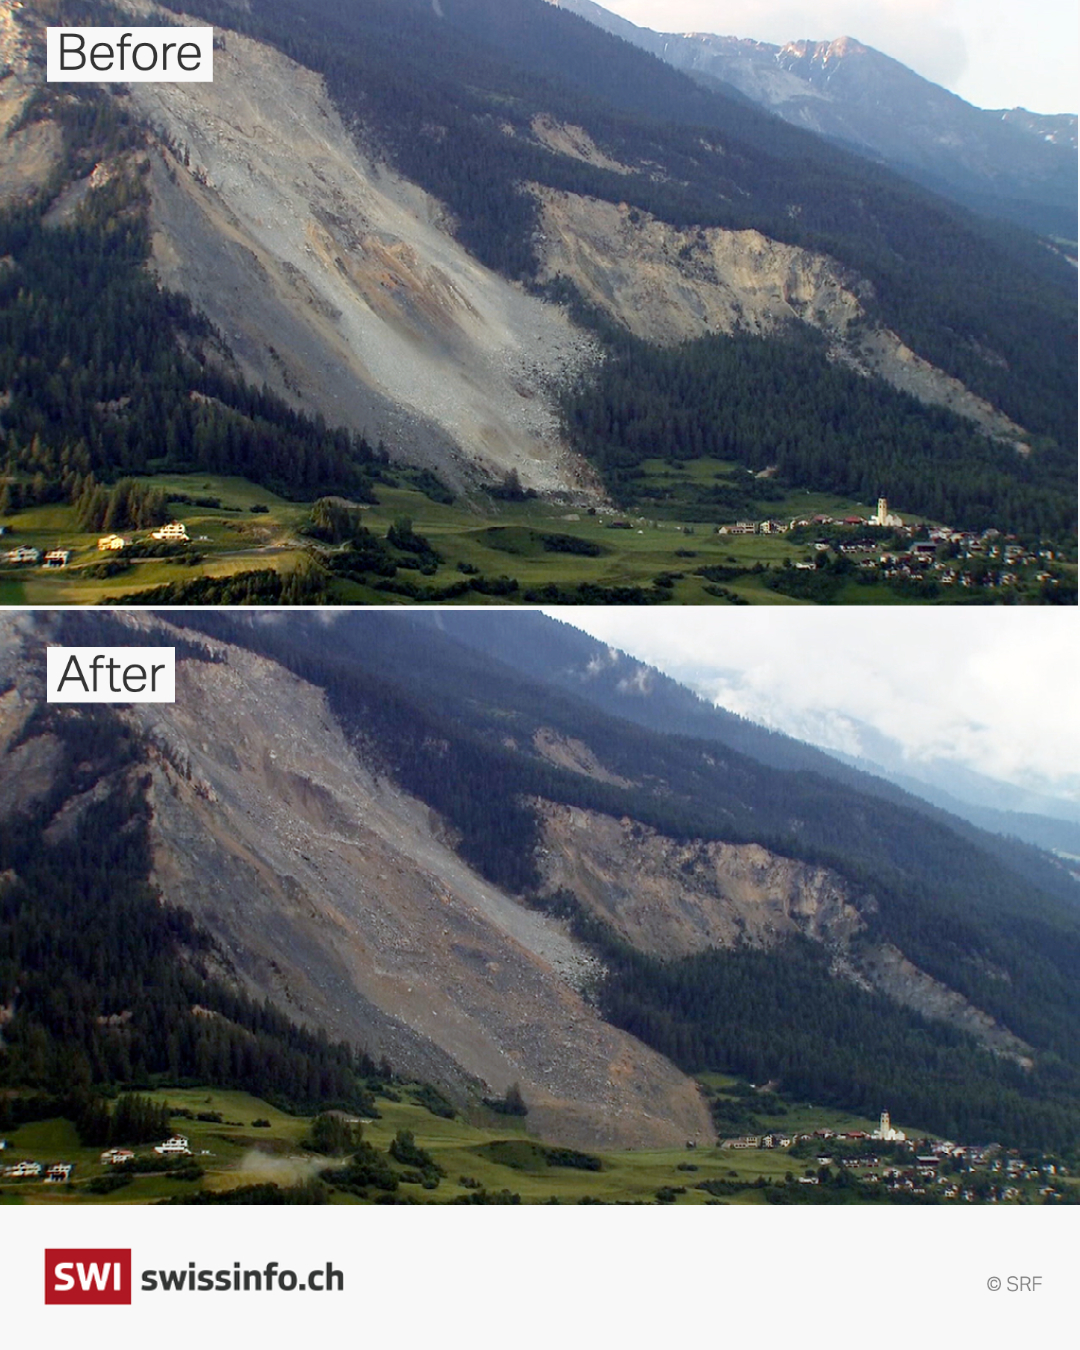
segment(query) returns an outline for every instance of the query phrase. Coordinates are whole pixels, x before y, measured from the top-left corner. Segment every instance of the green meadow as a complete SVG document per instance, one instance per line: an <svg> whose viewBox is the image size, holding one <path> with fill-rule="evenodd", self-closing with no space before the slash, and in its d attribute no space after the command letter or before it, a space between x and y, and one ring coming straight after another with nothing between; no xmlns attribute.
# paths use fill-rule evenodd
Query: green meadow
<svg viewBox="0 0 1080 1350"><path fill-rule="evenodd" d="M825 1202L888 1203L897 1198L881 1189L857 1189L858 1176L881 1166L873 1161L830 1170L822 1165L859 1147L824 1139L776 1148L707 1146L641 1150L581 1152L546 1143L529 1134L525 1119L497 1114L479 1102L449 1118L430 1109L431 1088L397 1083L376 1088L377 1117L360 1121L366 1163L376 1160L398 1180L392 1191L370 1180L350 1185L347 1176L321 1178L325 1199L331 1204L396 1203L444 1204L485 1197L514 1197L523 1204L633 1203L690 1205ZM196 1087L161 1089L143 1094L173 1110L172 1132L188 1137L192 1157L176 1158L172 1173L135 1169L128 1182L104 1193L101 1186L119 1175L100 1159L100 1147L83 1147L71 1121L58 1118L36 1121L9 1132L0 1160L4 1167L24 1159L76 1164L69 1183L0 1178L0 1205L147 1204L271 1183L285 1191L314 1182L326 1168L347 1169L349 1157L329 1157L309 1150L312 1118L292 1115L244 1092ZM713 1106L721 1139L743 1135L812 1135L816 1131L871 1133L878 1122L834 1108L782 1099L772 1084L757 1088L721 1074L699 1074L701 1089ZM1046 1175L1017 1182L1014 1203L1044 1203ZM1057 1174L1055 1203L1080 1194L1080 1179L1071 1168ZM407 1164L392 1152L405 1131L423 1158ZM924 1133L910 1122L897 1121L911 1139L920 1140ZM797 1184L802 1177L822 1177L822 1191ZM1000 1171L981 1174L984 1183L1007 1184ZM136 1147L137 1160L153 1157L151 1144ZM446 1108L434 1093L436 1110Z"/></svg>
<svg viewBox="0 0 1080 1350"><path fill-rule="evenodd" d="M544 586L637 587L668 604L807 604L764 587L761 572L733 576L718 589L694 573L703 566L747 569L780 567L809 559L809 550L778 535L718 535L715 525L657 515L596 513L539 500L497 503L484 496L443 505L401 479L397 486L377 485L378 504L362 507L364 526L381 539L396 519L406 516L443 559L431 575L400 569L398 576L435 593L470 576L514 578L521 588L515 596L486 595L470 590L448 602L466 604L520 603L522 591ZM183 555L200 555L193 565L182 557L133 559L109 576L94 575L101 566L124 558L97 550L98 532L80 532L71 506L52 505L23 510L6 517L3 550L25 544L44 552L59 547L73 551L67 568L55 570L0 562L0 603L30 605L102 603L201 575L220 577L268 567L285 574L307 564L311 542L300 533L311 509L240 478L200 474L173 474L147 479L153 486L195 498L218 498L219 507L177 501L170 508L191 536ZM766 514L781 519L810 514L867 515L867 506L825 494L789 493L780 501L768 503ZM335 577L329 584L329 603L411 603L412 597L379 588L373 576L364 582ZM686 479L709 474L722 477L731 467L715 461L695 461L681 468L658 460L646 466L659 478ZM908 603L884 583L861 584L851 580L840 595L840 603Z"/></svg>
<svg viewBox="0 0 1080 1350"><path fill-rule="evenodd" d="M533 1139L518 1118L497 1116L479 1106L473 1119L444 1119L421 1105L419 1088L396 1087L397 1102L378 1096L379 1118L362 1123L363 1140L384 1154L399 1131L409 1130L445 1173L434 1191L407 1180L399 1184L400 1197L424 1203L446 1203L481 1187L490 1192L512 1191L525 1203L600 1201L656 1203L659 1190L675 1190L671 1204L717 1203L695 1183L713 1178L746 1188L724 1198L724 1203L762 1203L762 1193L752 1188L759 1177L782 1183L786 1173L802 1174L806 1166L782 1150L733 1150L710 1147L593 1153L598 1171L549 1162L551 1148ZM81 1147L74 1125L63 1118L32 1122L8 1134L3 1166L23 1159L76 1164L70 1184L0 1179L0 1204L143 1204L188 1195L198 1189L223 1190L269 1181L285 1187L310 1179L335 1160L315 1155L301 1147L312 1121L285 1113L243 1092L196 1088L165 1089L145 1095L191 1114L219 1115L221 1122L174 1117L174 1132L187 1136L193 1157L181 1162L198 1164L204 1176L188 1182L165 1174L136 1175L129 1184L106 1195L92 1193L87 1184L114 1171L98 1160L102 1149ZM871 1128L870 1121L820 1108L788 1106L782 1129ZM359 1203L357 1196L334 1190L331 1203ZM138 1147L137 1154L150 1154L150 1145Z"/></svg>

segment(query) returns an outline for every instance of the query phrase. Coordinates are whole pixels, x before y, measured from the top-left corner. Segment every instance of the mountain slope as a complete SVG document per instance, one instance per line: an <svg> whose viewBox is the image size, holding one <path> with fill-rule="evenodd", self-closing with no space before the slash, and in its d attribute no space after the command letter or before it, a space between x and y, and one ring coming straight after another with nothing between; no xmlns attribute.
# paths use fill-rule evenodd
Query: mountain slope
<svg viewBox="0 0 1080 1350"><path fill-rule="evenodd" d="M944 821L999 856L1040 888L1047 888L1067 900L1080 903L1080 892L1064 868L1039 853L1055 823L1033 815L1031 837L1023 832L1024 817L1016 812L980 812L977 802L968 807L931 786L890 774L866 761L857 762L768 729L710 703L660 671L605 645L570 625L538 615L518 615L519 630L528 638L511 645L504 641L498 615L448 612L416 619L433 625L471 648L566 691L607 713L658 732L693 737L728 747L770 768L811 773L903 808ZM1009 844L984 831L1016 836ZM1019 847L1016 839L1026 839L1035 849ZM979 827L972 832L963 822Z"/></svg>
<svg viewBox="0 0 1080 1350"><path fill-rule="evenodd" d="M141 115L182 150L193 171L185 174L156 156L151 184L156 270L165 283L187 294L225 333L247 379L265 382L325 416L407 448L409 457L437 468L458 488L475 478L499 479L513 468L527 487L549 491L571 487L583 476L563 440L549 387L584 367L591 344L558 311L518 292L467 255L441 227L442 205L358 150L315 75L267 48L230 33L213 86L143 85L132 93Z"/></svg>
<svg viewBox="0 0 1080 1350"><path fill-rule="evenodd" d="M308 671L333 689L342 680L341 713L353 720L369 702L377 714L369 735L402 734L406 712L417 719L408 750L395 741L395 772L413 776L436 805L442 800L469 837L471 807L429 778L427 741L443 726L462 746L461 777L455 786L468 798L481 759L522 791L578 805L625 803L651 823L733 841L754 840L775 848L782 842L806 860L847 859L840 868L853 878L895 869L911 901L911 883L935 875L939 901L959 906L977 891L983 915L1020 909L1068 924L1077 922L1074 910L1026 888L1013 869L1036 866L1039 855L1014 844L1012 870L1004 872L984 854L992 839L881 782L880 788L891 800L874 803L862 785L875 782L818 752L742 723L786 755L786 769L774 768L712 738L711 745L683 736L661 735L600 712L546 678L524 678L510 667L554 630L572 631L536 615L473 614L369 615L291 629L305 632L302 655L294 636L283 642L275 627L227 617L185 615L183 623L229 634ZM511 838L489 837L485 866L513 868L521 884L528 878L528 836L516 847ZM491 645L480 654L440 635L476 620ZM592 760L552 758L545 727L567 743L588 746L603 774L590 767ZM1063 871L1044 859L1042 877L1049 887L1060 876L1075 907L1076 888ZM951 856L952 882L943 886L932 855L939 843ZM819 775L807 769L831 765L836 776L827 801L821 801ZM626 671L645 678L647 669L624 658ZM602 645L576 633L584 645L603 651ZM351 681L357 702L344 703ZM960 844L957 827L971 842Z"/></svg>
<svg viewBox="0 0 1080 1350"><path fill-rule="evenodd" d="M782 1080L795 1095L867 1109L884 1098L928 1129L1049 1145L1074 1135L1080 1094L1075 984L1080 963L1080 911L1074 895L1039 886L1022 850L989 849L977 832L937 813L882 799L811 772L773 769L717 742L649 732L461 644L410 614L257 615L204 612L175 617L60 614L4 622L4 811L12 839L40 818L36 857L74 846L92 858L98 806L104 800L147 840L146 881L201 933L207 960L237 996L264 999L305 1026L350 1039L465 1100L522 1084L534 1130L567 1141L643 1145L708 1135L702 1104L682 1072L711 1069ZM135 706L102 723L84 710L50 711L39 704L42 641L176 643L181 661L177 704ZM72 774L70 737L96 739L120 770L94 772L100 749ZM529 629L506 615L500 638L510 648L529 642ZM5 974L5 1000L18 999L19 970Z"/></svg>
<svg viewBox="0 0 1080 1350"><path fill-rule="evenodd" d="M182 620L274 655L325 688L344 726L382 759L388 773L440 813L458 835L458 851L484 873L562 919L599 953L609 971L599 997L608 1016L689 1067L725 1064L757 1077L782 1060L794 1090L867 1102L888 1085L928 1119L966 1120L968 1130L999 1131L992 1102L1010 1100L1036 1133L1068 1128L1076 966L1080 958L1080 920L1075 881L1032 851L992 838L882 784L892 802L859 791L860 774L845 784L810 773L771 770L719 744L650 733L599 713L545 681L522 680L500 659L538 646L527 615L473 617L501 619L502 654L480 656L439 635L442 621L466 616L367 615L277 625L207 613ZM935 1069L918 1089L904 1067L931 1025L943 1059L966 1085L955 1097ZM752 1008L767 987L784 1013L765 1023ZM874 1068L876 1035L892 1038L891 1069ZM963 1045L993 1046L996 1056L976 1070ZM726 1036L710 1020L721 1008L737 1034Z"/></svg>
<svg viewBox="0 0 1080 1350"><path fill-rule="evenodd" d="M769 283L786 321L815 320L817 292L849 291L860 297L836 338L836 356L878 373L932 402L950 402L948 376L1030 434L1053 436L1071 463L1075 416L1073 353L1074 274L1023 232L983 223L890 173L739 101L699 89L689 78L540 0L446 0L437 13L417 0L395 5L369 0L344 15L321 0L304 0L310 24L297 29L293 7L262 0L241 20L215 0L205 0L202 12L279 45L321 72L344 118L360 122L401 172L447 204L458 236L481 260L510 276L532 281L555 271L577 283L575 270L544 262L551 242L543 203L565 201L580 214L596 203L621 204L676 229L723 230L741 265L757 251L745 231L812 253L824 285L805 264L790 284L782 261ZM668 240L669 285L688 293L696 267L692 239ZM594 299L618 293L621 246L611 229L601 230L608 267L588 290ZM629 268L648 286L652 260L643 234L631 241ZM1024 477L1043 468L1040 456L1009 468ZM745 329L755 329L755 305L748 303ZM553 141L551 124L571 130ZM1015 438L1004 422L991 431ZM963 415L981 417L972 401ZM594 149L582 154L582 132Z"/></svg>
<svg viewBox="0 0 1080 1350"><path fill-rule="evenodd" d="M591 343L556 309L524 296L466 254L441 227L442 205L359 149L327 97L319 77L265 46L230 33L217 57L218 76L211 85L136 85L122 102L127 116L148 130L138 164L147 191L152 269L163 284L186 295L224 336L232 370L257 388L267 386L290 405L385 442L412 462L437 467L457 489L516 470L526 486L548 491L575 486L583 471L565 446L550 388L588 363ZM51 220L64 221L110 177L99 167L96 178L77 177L51 207ZM14 121L37 96L31 65L20 70L21 104L11 100ZM57 121L38 110L32 129L57 133Z"/></svg>
<svg viewBox="0 0 1080 1350"><path fill-rule="evenodd" d="M681 1144L686 1137L708 1138L708 1119L693 1087L658 1055L604 1024L576 990L593 965L586 951L551 921L529 911L461 865L424 805L377 776L347 745L319 690L239 648L213 644L209 659L182 660L177 704L134 707L122 719L143 746L137 771L145 775L153 883L167 903L181 907L212 937L232 984L258 999L268 997L289 1017L390 1059L397 1071L438 1081L461 1100L471 1089L499 1097L514 1081L522 1084L534 1129L557 1140L627 1147ZM4 626L4 675L16 685L5 698L5 781L17 786L22 808L50 789L53 737L28 725L40 676L40 638L53 626L8 620ZM177 631L148 618L108 626L121 641L169 642ZM96 785L60 804L49 827L53 840L76 829Z"/></svg>
<svg viewBox="0 0 1080 1350"><path fill-rule="evenodd" d="M76 500L86 477L152 469L237 471L303 496L335 491L368 500L385 456L435 469L456 491L500 484L512 472L526 489L596 498L598 467L613 494L626 486L597 437L566 411L570 393L595 385L604 421L624 422L602 353L633 331L643 359L668 379L658 345L704 334L737 361L736 338L760 333L754 368L773 381L799 335L813 356L797 382L815 453L784 458L786 474L859 499L888 488L889 463L908 465L913 511L1050 536L1069 532L1075 416L1073 275L1028 236L979 222L940 198L735 98L726 97L540 0L448 0L439 6L367 0L343 13L319 0L261 0L245 8L204 0L198 15L219 25L221 77L214 85L144 85L120 96L95 89L62 96L40 85L33 56L46 13L4 0L12 67L6 151L38 186L29 161L60 145L47 190L3 221L9 369L22 380L10 417L17 435L10 466L34 501ZM888 427L883 458L860 475L857 439L833 448L829 428L845 415L847 372L878 394ZM721 458L776 463L773 428L756 425L761 398L739 387ZM696 346L689 355L691 445L700 443L719 360ZM120 264L105 236L117 214L131 237L123 274L77 285L79 251ZM108 353L85 340L82 308L111 307ZM44 372L68 362L88 374L58 401ZM46 286L51 324L38 324L26 305L27 283ZM795 409L786 377L774 398L777 418ZM298 436L322 443L298 468L292 446ZM168 424L149 446L148 407ZM140 263L184 298L149 287ZM18 363L25 344L34 347L33 379ZM138 16L173 14L133 0ZM99 0L85 0L90 14L113 15ZM650 387L649 411L670 394ZM148 354L156 370L143 389Z"/></svg>
<svg viewBox="0 0 1080 1350"><path fill-rule="evenodd" d="M588 0L552 0L557 5L638 46L683 71L733 89L787 121L881 160L941 193L985 213L1053 235L1075 239L1077 175L1074 115L1040 119L1020 108L1003 112L981 110L921 77L889 57L847 36L831 42L793 41L783 46L703 33L660 33L633 25Z"/></svg>

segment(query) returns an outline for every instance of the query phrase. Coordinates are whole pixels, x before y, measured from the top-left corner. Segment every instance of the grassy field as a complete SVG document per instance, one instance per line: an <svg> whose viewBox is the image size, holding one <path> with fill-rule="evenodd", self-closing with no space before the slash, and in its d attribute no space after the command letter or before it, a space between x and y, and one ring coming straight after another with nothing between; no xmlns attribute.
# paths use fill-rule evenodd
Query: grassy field
<svg viewBox="0 0 1080 1350"><path fill-rule="evenodd" d="M547 502L495 503L486 498L444 506L409 486L378 486L379 504L364 508L364 523L381 538L395 519L406 515L444 559L432 577L410 571L398 575L438 589L477 573L490 578L510 575L523 588L590 582L603 587L636 586L653 593L654 579L667 573L669 604L730 604L732 595L751 604L807 604L765 588L760 575L738 576L724 583L725 597L708 593L706 579L693 575L700 566L775 567L808 559L807 545L794 545L781 536L721 536L707 523L563 508ZM187 549L205 555L194 567L176 559L137 559L117 575L100 579L86 570L118 555L97 552L97 532L79 532L72 507L55 505L24 510L7 518L4 545L72 549L72 560L64 570L0 564L0 604L94 604L204 574L222 576L265 567L290 573L307 554L301 531L310 510L240 478L193 474L156 476L148 481L167 491L220 499L220 507L174 503L175 517L186 525L191 541ZM823 494L796 493L769 505L769 514L782 519L801 514L867 515L867 506ZM331 602L350 604L408 604L408 598L362 583L340 579L332 582ZM910 603L885 584L862 585L850 581L840 596L841 604ZM717 472L727 466L701 460L676 471L657 461L656 472L683 477ZM596 556L552 550L542 539L555 534L571 536ZM506 599L468 591L456 600L463 604L506 603ZM611 528L617 520L630 528Z"/></svg>
<svg viewBox="0 0 1080 1350"><path fill-rule="evenodd" d="M442 1203L470 1193L462 1178L495 1192L507 1189L520 1195L523 1203L542 1203L554 1198L570 1204L584 1199L654 1202L658 1189L686 1187L674 1203L702 1204L713 1198L693 1185L708 1178L737 1181L749 1187L760 1175L781 1181L787 1171L801 1172L802 1166L779 1150L668 1149L600 1154L601 1171L550 1165L516 1118L492 1117L489 1124L435 1116L404 1087L399 1103L378 1098L379 1119L363 1124L364 1140L383 1152L400 1130L409 1130L447 1174L434 1192L416 1183L401 1183L402 1195L427 1203ZM0 1204L143 1204L187 1194L200 1187L218 1190L267 1181L287 1186L312 1177L330 1161L305 1152L300 1145L311 1124L307 1118L288 1115L245 1093L203 1089L167 1089L149 1096L193 1114L220 1114L222 1124L177 1117L173 1128L189 1138L193 1159L205 1170L202 1179L188 1183L162 1174L138 1176L128 1185L105 1196L88 1193L85 1183L112 1170L99 1161L100 1148L83 1148L71 1123L61 1118L30 1123L8 1134L3 1165L25 1159L76 1164L70 1185L8 1180L0 1184ZM845 1123L850 1128L869 1128L868 1122L801 1107L785 1125L819 1119ZM732 1203L759 1203L761 1194L751 1190L726 1198ZM336 1203L355 1203L355 1197L337 1191ZM255 1127L254 1120L269 1120L269 1126Z"/></svg>
<svg viewBox="0 0 1080 1350"><path fill-rule="evenodd" d="M39 567L0 566L0 603L33 605L98 603L107 596L118 596L200 574L222 575L268 566L291 571L304 550L296 534L308 513L308 506L289 502L240 478L199 475L163 475L144 480L166 491L220 498L221 508L198 507L187 503L174 503L174 518L185 523L192 542L188 547L205 555L205 561L192 566L169 559L136 559L126 571L109 578L94 578L86 574L87 567L114 559L117 555L97 551L97 538L106 531L80 532L71 506L52 505L23 510L6 518L5 549L23 544L44 551L57 548L70 549L73 555L66 569L53 571ZM255 504L267 507L266 513L252 514L248 508ZM130 532L140 537L148 531Z"/></svg>
<svg viewBox="0 0 1080 1350"><path fill-rule="evenodd" d="M751 1097L753 1114L765 1131L796 1133L811 1133L818 1130L828 1129L838 1133L861 1130L868 1132L879 1123L843 1111L810 1103L783 1102L784 1110L780 1113L771 1113ZM734 1097L742 1102L748 1099L740 1089L739 1080L729 1076L713 1073L703 1073L696 1076L707 1091Z"/></svg>
<svg viewBox="0 0 1080 1350"><path fill-rule="evenodd" d="M774 1149L709 1147L567 1154L530 1137L522 1120L475 1107L469 1118L436 1116L423 1103L423 1088L398 1084L391 1099L380 1093L377 1099L378 1118L362 1122L363 1138L399 1177L396 1200L432 1204L452 1203L482 1190L495 1195L508 1191L525 1203L672 1203L681 1205L769 1203L759 1183L784 1186L785 1178L817 1174L816 1150L834 1154L837 1144L802 1145L802 1157L780 1147ZM188 1136L192 1157L178 1159L178 1166L198 1165L203 1174L189 1180L160 1173L136 1175L130 1183L105 1195L92 1192L91 1183L114 1172L99 1160L100 1148L83 1148L71 1122L61 1119L36 1121L9 1133L2 1159L4 1166L25 1159L76 1164L70 1184L0 1179L0 1204L146 1204L186 1196L201 1190L224 1191L264 1182L289 1187L315 1179L322 1169L345 1162L314 1154L302 1146L312 1127L309 1118L287 1114L246 1093L202 1088L170 1089L146 1095L186 1114L173 1119L174 1132ZM745 1082L705 1073L699 1077L706 1094L746 1108L754 1117L752 1133L811 1134L815 1131L872 1131L877 1121L810 1103L780 1100L768 1087L753 1092ZM422 1175L393 1159L388 1150L400 1131L407 1131L443 1172L436 1188L424 1187ZM381 1192L372 1189L366 1198L337 1185L329 1191L330 1204L368 1203ZM1042 1178L1022 1182L1021 1203L1040 1203ZM704 1181L725 1183L720 1197L696 1187ZM1080 1184L1080 1176L1061 1177L1066 1193ZM220 1116L220 1120L197 1120L198 1114ZM906 1121L909 1137L922 1137ZM722 1134L737 1135L742 1130L722 1128ZM149 1144L136 1151L148 1155Z"/></svg>

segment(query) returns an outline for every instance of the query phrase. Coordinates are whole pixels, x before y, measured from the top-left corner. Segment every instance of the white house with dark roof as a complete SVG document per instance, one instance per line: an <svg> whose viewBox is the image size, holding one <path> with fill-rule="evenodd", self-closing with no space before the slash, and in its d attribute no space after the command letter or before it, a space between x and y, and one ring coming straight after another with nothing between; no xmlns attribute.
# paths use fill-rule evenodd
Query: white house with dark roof
<svg viewBox="0 0 1080 1350"><path fill-rule="evenodd" d="M154 1147L154 1152L162 1156L190 1154L189 1139L184 1136L176 1135Z"/></svg>
<svg viewBox="0 0 1080 1350"><path fill-rule="evenodd" d="M26 1160L4 1169L5 1177L16 1179L41 1176L43 1165L39 1162Z"/></svg>

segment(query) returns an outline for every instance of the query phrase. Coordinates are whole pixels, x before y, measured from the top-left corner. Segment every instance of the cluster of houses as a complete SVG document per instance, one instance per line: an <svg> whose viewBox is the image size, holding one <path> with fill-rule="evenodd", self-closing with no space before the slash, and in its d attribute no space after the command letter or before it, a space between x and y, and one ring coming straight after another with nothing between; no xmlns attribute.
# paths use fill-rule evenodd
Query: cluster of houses
<svg viewBox="0 0 1080 1350"><path fill-rule="evenodd" d="M717 527L716 534L726 536L736 535L777 534L784 534L801 523L794 520L787 524L771 519L761 521L742 520L731 524L725 524ZM865 524L861 519L858 524Z"/></svg>
<svg viewBox="0 0 1080 1350"><path fill-rule="evenodd" d="M76 1165L68 1162L60 1162L49 1164L34 1160L22 1160L1 1169L4 1179L43 1181L47 1183L65 1183L69 1181ZM192 1152L187 1136L175 1135L154 1147L153 1152L161 1156L191 1156ZM134 1162L136 1155L132 1149L121 1147L112 1147L100 1153L100 1163L113 1167ZM7 1149L6 1141L0 1141L0 1149Z"/></svg>
<svg viewBox="0 0 1080 1350"><path fill-rule="evenodd" d="M158 542L191 542L185 524L173 521L159 527L151 532L150 538ZM130 538L115 533L100 537L97 542L97 550L103 552L118 552L130 546L134 541Z"/></svg>
<svg viewBox="0 0 1080 1350"><path fill-rule="evenodd" d="M840 539L818 538L811 547L819 554L832 549L846 556L858 555L861 568L878 571L885 579L922 578L929 575L941 585L968 588L976 586L1015 586L1022 580L1019 568L1040 567L1034 578L1039 582L1054 580L1046 565L1058 560L1052 549L1029 550L1014 537L991 528L981 532L964 531L945 526L927 529L926 537L899 551L881 551L880 541L868 536ZM887 528L912 538L923 528L904 524L902 518L889 511L887 498L880 498L874 515L839 518L823 514L794 518L788 522L743 520L717 527L718 535L781 535L797 528L827 527L860 528ZM990 565L975 575L962 564L980 561ZM798 570L815 570L817 563L811 560L795 563Z"/></svg>
<svg viewBox="0 0 1080 1350"><path fill-rule="evenodd" d="M881 576L890 577L931 577L941 585L968 588L980 586L1016 586L1023 580L1019 569L1039 567L1033 578L1038 582L1053 581L1053 575L1045 566L1057 559L1051 549L1028 550L1012 536L1004 536L993 528L979 534L932 528L926 542L915 543L909 550L897 553L883 552L879 560ZM977 572L963 565L977 562L984 564Z"/></svg>
<svg viewBox="0 0 1080 1350"><path fill-rule="evenodd" d="M17 565L40 566L52 569L59 569L67 566L73 554L73 550L60 548L44 551L30 546L22 545L6 551L2 556L6 562ZM157 542L190 542L186 526L180 522L172 521L152 531L150 537ZM114 533L100 537L97 541L97 549L101 552L119 552L132 545L133 539Z"/></svg>
<svg viewBox="0 0 1080 1350"><path fill-rule="evenodd" d="M764 1135L749 1135L721 1140L719 1146L723 1148L736 1149L758 1148L762 1149L787 1148L804 1141L838 1139L861 1143L871 1140L878 1140L886 1142L906 1142L906 1134L892 1125L889 1111L884 1111L880 1114L878 1127L871 1132L853 1131L841 1133L825 1128L813 1132L800 1134L769 1133Z"/></svg>
<svg viewBox="0 0 1080 1350"><path fill-rule="evenodd" d="M814 525L842 526L852 528L868 526L877 528L906 529L908 533L914 533L912 527L905 526L901 517L890 512L886 497L878 498L877 510L870 517L856 516L837 518L823 514L810 517L796 517L786 523L773 519L758 521L743 520L717 527L716 533L720 535L743 535L754 534L775 535L784 534L793 529L810 527ZM869 546L874 547L873 541L869 541Z"/></svg>
<svg viewBox="0 0 1080 1350"><path fill-rule="evenodd" d="M175 1135L153 1147L153 1152L160 1156L191 1156L192 1152L187 1136ZM134 1161L136 1155L130 1148L114 1147L100 1153L100 1163L116 1166Z"/></svg>
<svg viewBox="0 0 1080 1350"><path fill-rule="evenodd" d="M770 1133L760 1136L743 1136L721 1141L720 1148L739 1149L789 1148L801 1142L816 1142L822 1150L813 1160L817 1167L842 1166L863 1182L882 1185L887 1190L915 1195L934 1194L937 1199L998 1203L1019 1200L1025 1192L1022 1183L1037 1184L1038 1195L1044 1199L1058 1193L1067 1169L1053 1161L1030 1162L996 1144L972 1145L946 1140L908 1140L904 1132L892 1126L888 1113L883 1111L878 1128L870 1132L859 1131L837 1132L826 1128L803 1134ZM894 1149L885 1157L864 1148L875 1141L907 1145L899 1157ZM820 1176L811 1174L797 1178L800 1185L820 1185ZM862 1146L858 1152L845 1152L845 1142Z"/></svg>
<svg viewBox="0 0 1080 1350"><path fill-rule="evenodd" d="M27 1160L4 1168L2 1173L6 1179L23 1180L31 1179L44 1181L48 1183L64 1183L69 1181L75 1165L72 1163L60 1162L49 1165L36 1161Z"/></svg>
<svg viewBox="0 0 1080 1350"><path fill-rule="evenodd" d="M72 555L72 550L58 548L44 552L30 546L19 546L6 552L3 556L7 562L20 565L42 566L57 569L66 567Z"/></svg>
<svg viewBox="0 0 1080 1350"><path fill-rule="evenodd" d="M153 1147L153 1152L160 1156L191 1156L192 1152L187 1136L175 1135ZM114 1147L100 1153L100 1163L115 1166L135 1161L135 1154L130 1148Z"/></svg>

